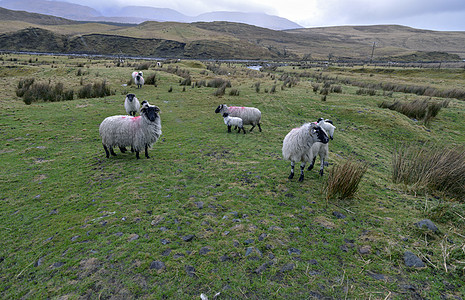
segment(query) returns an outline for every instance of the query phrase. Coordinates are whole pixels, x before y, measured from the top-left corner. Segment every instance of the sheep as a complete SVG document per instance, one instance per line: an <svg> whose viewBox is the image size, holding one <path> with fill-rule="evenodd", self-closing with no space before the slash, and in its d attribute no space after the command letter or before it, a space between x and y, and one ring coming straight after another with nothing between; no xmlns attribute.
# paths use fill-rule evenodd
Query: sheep
<svg viewBox="0 0 465 300"><path fill-rule="evenodd" d="M324 167L329 165L326 160L329 156L329 152L328 143L324 144L319 142L313 144L310 150L311 152L312 161L307 170L310 171L314 166L317 154L320 158L320 169L319 173L322 177L324 173ZM333 140L333 135L336 128L331 120L319 118L316 124L320 126L328 135L331 140Z"/></svg>
<svg viewBox="0 0 465 300"><path fill-rule="evenodd" d="M157 106L151 105L146 101L143 101L140 116L132 117L124 115L110 116L103 120L99 127L99 131L107 159L111 155L115 156L113 149L114 146L118 146L122 153L126 152L126 146L130 146L136 153L136 158L139 159L139 152L145 149L145 154L146 158L150 158L148 154L148 148L159 139L162 133L161 128L160 110Z"/></svg>
<svg viewBox="0 0 465 300"><path fill-rule="evenodd" d="M316 123L317 124L324 129L329 136L332 141L333 139L333 135L336 128L331 120L328 119L324 120L323 118L319 118Z"/></svg>
<svg viewBox="0 0 465 300"><path fill-rule="evenodd" d="M229 107L225 104L221 104L216 108L215 113L228 113L232 117L240 117L243 121L243 125L252 125L250 132L257 126L258 126L260 132L262 131L260 124L261 116L261 112L257 108L251 107L241 107L233 106Z"/></svg>
<svg viewBox="0 0 465 300"><path fill-rule="evenodd" d="M231 132L231 127L234 126L237 128L238 128L238 133L242 132L241 131L241 129L243 130L244 134L246 134L245 130L243 127L243 120L240 118L236 117L232 117L227 113L223 113L223 116L225 124L228 126L228 132Z"/></svg>
<svg viewBox="0 0 465 300"><path fill-rule="evenodd" d="M130 94L132 93L128 94L127 94L125 99L124 106L126 111L128 115L133 116L134 116L139 112L140 108L140 104L138 100L135 96L135 94Z"/></svg>
<svg viewBox="0 0 465 300"><path fill-rule="evenodd" d="M145 81L143 77L143 73L142 71L136 72L138 71L134 71L132 74L132 76L136 85L137 85L137 88L141 88L144 85Z"/></svg>
<svg viewBox="0 0 465 300"><path fill-rule="evenodd" d="M313 144L319 142L325 144L329 143L329 138L323 129L319 125L312 123L306 123L300 127L292 129L284 138L282 152L284 159L291 161L291 173L288 178L291 179L294 177L294 170L295 162L301 161L299 182L302 182L304 178L304 171L306 163L312 160L313 153L311 150Z"/></svg>

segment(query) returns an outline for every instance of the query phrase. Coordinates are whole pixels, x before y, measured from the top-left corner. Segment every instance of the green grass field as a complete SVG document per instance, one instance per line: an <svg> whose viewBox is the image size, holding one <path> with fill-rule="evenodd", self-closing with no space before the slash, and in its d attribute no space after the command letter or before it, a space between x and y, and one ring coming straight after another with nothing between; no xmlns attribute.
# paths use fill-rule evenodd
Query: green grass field
<svg viewBox="0 0 465 300"><path fill-rule="evenodd" d="M356 95L358 87L342 85L342 93L330 93L324 102L321 94L312 92L312 78L301 77L295 86L282 89L278 78L286 72L300 73L299 68L281 67L270 73L247 70L243 65L222 64L223 75L216 75L202 63L182 61L143 71L145 77L156 72L157 86L146 85L141 89L128 85L136 60L117 68L112 60L41 56L4 55L0 56L0 135L1 182L0 235L0 296L5 299L130 299L199 299L202 293L212 299L310 299L314 298L357 299L461 299L465 293L465 195L453 196L391 183L393 149L400 144L440 143L445 147L465 144L465 101L454 99L426 126L399 113L377 107L384 100L412 100L423 96L401 93L385 96L379 90L376 96ZM97 128L105 117L125 113L123 105L125 94L129 92L160 107L163 135L149 152L151 159L137 159L132 152L106 159ZM322 178L318 174L318 167L305 173L305 181L289 180L290 162L282 160L282 139L292 129L320 117L332 119L337 129L330 145L330 164ZM62 81L66 88L79 89L82 84L106 80L115 94L104 98L83 99L61 102L37 102L27 106L14 93L20 79L29 77L52 83ZM445 89L456 88L464 79L465 71L399 70L387 75L376 71L366 73L350 69L337 68L325 70L310 70L328 75L371 81L413 82ZM330 170L350 158L369 166L354 199L326 199L324 188ZM244 134L228 133L221 117L213 112L222 103L230 105L253 106L262 110L262 130ZM180 86L181 77L165 71L169 66L189 71L193 81L208 80L219 77L229 80L240 96L215 96L215 88ZM405 251L411 251L425 263L423 268L408 267L404 262ZM413 225L424 219L431 219L439 229L437 233ZM266 93L275 83L276 93ZM258 81L261 88L257 94L254 86ZM83 76L76 75L79 68L85 71Z"/></svg>

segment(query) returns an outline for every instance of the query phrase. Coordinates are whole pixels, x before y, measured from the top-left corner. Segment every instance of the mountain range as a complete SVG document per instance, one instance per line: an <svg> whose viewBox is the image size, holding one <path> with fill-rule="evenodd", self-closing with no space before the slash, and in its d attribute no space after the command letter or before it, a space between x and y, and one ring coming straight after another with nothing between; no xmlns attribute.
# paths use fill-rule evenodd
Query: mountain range
<svg viewBox="0 0 465 300"><path fill-rule="evenodd" d="M137 24L69 20L61 17L0 8L0 51L24 51L58 53L95 54L173 58L253 60L332 60L361 62L371 59L386 61L459 61L465 59L465 31L451 32L424 30L398 25L348 26L276 30L240 23L222 21L185 23L148 21Z"/></svg>
<svg viewBox="0 0 465 300"><path fill-rule="evenodd" d="M103 13L96 10L90 7L61 1L35 0L1 0L0 7L12 10L16 10L55 16L72 20L83 21L112 22L137 24L147 21L170 22L178 22L189 23L203 21L223 21L243 23L276 30L281 30L301 28L303 27L287 19L262 13L250 13L219 11L207 13L192 17L183 14L175 10L167 8L159 8L144 6L129 6L107 10Z"/></svg>

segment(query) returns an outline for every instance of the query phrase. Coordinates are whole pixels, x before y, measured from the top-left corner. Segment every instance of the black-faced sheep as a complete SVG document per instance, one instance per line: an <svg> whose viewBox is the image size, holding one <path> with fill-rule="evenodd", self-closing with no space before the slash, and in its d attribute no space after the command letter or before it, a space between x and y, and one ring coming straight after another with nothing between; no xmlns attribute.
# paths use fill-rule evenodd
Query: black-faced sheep
<svg viewBox="0 0 465 300"><path fill-rule="evenodd" d="M131 94L127 94L125 99L124 106L126 111L128 115L133 116L135 116L137 112L138 114L140 109L140 104L138 100L135 95L130 93Z"/></svg>
<svg viewBox="0 0 465 300"><path fill-rule="evenodd" d="M244 125L252 125L250 132L254 129L255 126L258 126L260 132L262 131L260 124L261 116L261 112L257 108L251 107L243 107L233 106L229 107L225 104L221 104L216 108L215 113L228 113L232 117L238 117L242 119Z"/></svg>
<svg viewBox="0 0 465 300"><path fill-rule="evenodd" d="M306 163L312 161L313 158L313 154L311 150L313 144L319 142L325 144L329 143L329 138L323 129L315 123L306 123L300 127L292 129L284 138L282 151L284 159L291 161L291 173L288 178L291 179L294 177L294 167L296 162L301 162L299 182L304 180L304 171Z"/></svg>
<svg viewBox="0 0 465 300"><path fill-rule="evenodd" d="M136 72L138 71L134 71L132 74L132 76L137 87L137 88L141 88L144 85L145 81L143 77L143 73L142 71Z"/></svg>
<svg viewBox="0 0 465 300"><path fill-rule="evenodd" d="M225 124L228 126L228 132L231 132L231 127L234 126L236 127L234 128L238 128L238 133L240 133L242 129L245 135L245 133L246 133L244 128L243 127L243 120L240 118L236 117L232 117L227 113L223 113L223 116Z"/></svg>
<svg viewBox="0 0 465 300"><path fill-rule="evenodd" d="M307 170L313 169L317 154L320 158L320 168L319 173L322 177L324 173L324 167L329 165L327 161L326 161L329 155L328 143L323 143L317 142L312 145L310 150L312 159L310 164ZM317 123L327 134L332 141L334 133L336 128L331 120L319 118Z"/></svg>
<svg viewBox="0 0 465 300"><path fill-rule="evenodd" d="M107 159L110 155L116 155L113 150L113 147L118 146L123 154L126 150L125 147L130 146L136 153L137 160L139 157L139 153L143 148L145 151L145 156L149 159L148 149L152 144L156 142L162 133L161 128L160 110L157 106L151 105L146 101L142 101L141 116L135 117L120 115L108 117L100 124L99 131Z"/></svg>

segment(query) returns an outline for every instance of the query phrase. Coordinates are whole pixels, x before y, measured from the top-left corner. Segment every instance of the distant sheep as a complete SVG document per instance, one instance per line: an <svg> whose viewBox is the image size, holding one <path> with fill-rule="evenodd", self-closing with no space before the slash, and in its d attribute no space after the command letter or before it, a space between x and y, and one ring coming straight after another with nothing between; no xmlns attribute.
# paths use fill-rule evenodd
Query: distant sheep
<svg viewBox="0 0 465 300"><path fill-rule="evenodd" d="M260 132L262 131L260 124L261 116L261 112L257 108L251 107L241 107L233 106L229 107L225 104L221 104L216 108L215 113L228 113L232 117L238 117L242 119L244 125L252 125L250 132L257 126L258 126Z"/></svg>
<svg viewBox="0 0 465 300"><path fill-rule="evenodd" d="M291 173L288 178L291 179L294 177L294 170L295 162L301 162L300 170L301 170L299 179L300 183L304 178L304 171L306 163L313 160L313 154L311 150L313 144L319 142L325 144L329 143L329 138L323 129L315 123L306 123L300 127L292 129L284 138L282 152L284 159L291 161Z"/></svg>
<svg viewBox="0 0 465 300"><path fill-rule="evenodd" d="M135 117L120 115L108 117L100 124L99 131L107 158L111 155L116 155L113 150L113 147L118 146L122 153L127 152L125 147L130 146L136 153L136 158L139 159L139 153L144 148L146 158L149 158L148 149L154 143L158 140L162 133L161 128L160 109L156 106L151 105L146 101L142 101L141 116Z"/></svg>
<svg viewBox="0 0 465 300"><path fill-rule="evenodd" d="M234 126L237 128L238 128L238 133L240 133L242 129L244 134L246 133L244 128L243 127L243 120L240 118L236 117L232 117L227 113L223 113L223 116L225 124L228 126L228 132L231 132L231 127Z"/></svg>
<svg viewBox="0 0 465 300"><path fill-rule="evenodd" d="M136 85L137 85L137 88L141 88L144 85L145 81L143 77L143 73L142 71L136 72L138 71L134 71L132 74L132 76Z"/></svg>
<svg viewBox="0 0 465 300"><path fill-rule="evenodd" d="M135 96L135 94L133 94L129 93L131 94L127 94L125 99L124 106L126 111L128 115L132 116L136 116L136 113L139 113L140 108L140 104L138 100Z"/></svg>

